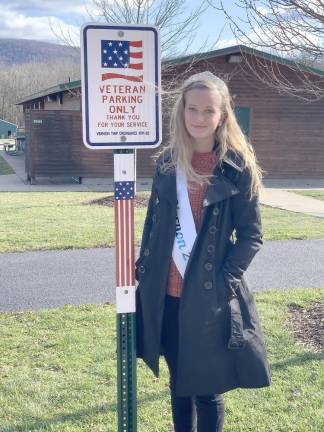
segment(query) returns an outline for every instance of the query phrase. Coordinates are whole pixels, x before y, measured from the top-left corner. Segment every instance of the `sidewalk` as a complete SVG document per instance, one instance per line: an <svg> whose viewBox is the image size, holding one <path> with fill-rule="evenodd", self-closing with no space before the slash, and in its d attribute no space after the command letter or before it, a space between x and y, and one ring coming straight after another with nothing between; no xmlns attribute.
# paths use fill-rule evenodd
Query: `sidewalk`
<svg viewBox="0 0 324 432"><path fill-rule="evenodd" d="M103 192L113 192L113 179L103 178L83 179L83 184L78 184L76 179L70 178L41 178L38 185L30 185L26 178L24 154L13 156L7 155L4 151L0 150L0 154L12 167L15 170L16 174L0 176L0 192L68 192L79 191L88 192L92 191ZM306 197L290 192L296 189L324 189L324 179L316 181L304 181L299 180L293 181L281 181L269 180L265 181L265 187L261 195L260 200L263 205L274 207L294 212L307 214L318 217L324 218L324 201L318 200L310 197ZM151 179L141 179L137 184L137 191L149 190L151 185Z"/></svg>
<svg viewBox="0 0 324 432"><path fill-rule="evenodd" d="M324 201L323 201L309 197L299 195L286 190L270 188L264 188L260 198L260 202L264 205L294 212L301 213L313 216L324 218Z"/></svg>

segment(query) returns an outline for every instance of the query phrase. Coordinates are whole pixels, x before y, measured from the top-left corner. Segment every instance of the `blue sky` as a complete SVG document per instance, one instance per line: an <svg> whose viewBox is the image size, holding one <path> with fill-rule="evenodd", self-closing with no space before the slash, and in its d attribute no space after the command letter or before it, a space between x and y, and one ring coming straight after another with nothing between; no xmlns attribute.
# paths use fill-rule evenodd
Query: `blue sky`
<svg viewBox="0 0 324 432"><path fill-rule="evenodd" d="M66 33L69 32L77 43L78 41L79 29L82 24L90 21L86 8L93 13L95 10L92 0L9 0L0 0L0 38L19 38L32 39L55 42L59 42L57 38L51 29L51 26L59 34L61 30ZM217 40L225 22L222 14L215 10L209 10L202 15L199 33L190 51L195 52L200 49L206 38L208 42L208 48L211 48ZM223 30L220 40L220 46L235 44L235 41L228 25ZM235 1L227 0L226 5L234 15L241 13L235 5ZM188 10L195 7L199 2L192 0L187 0Z"/></svg>

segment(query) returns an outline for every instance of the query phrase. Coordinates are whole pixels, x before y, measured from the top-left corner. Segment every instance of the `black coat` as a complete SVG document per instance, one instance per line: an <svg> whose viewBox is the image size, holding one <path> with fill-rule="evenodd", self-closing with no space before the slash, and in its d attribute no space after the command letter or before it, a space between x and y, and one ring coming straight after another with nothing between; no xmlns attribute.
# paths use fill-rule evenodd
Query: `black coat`
<svg viewBox="0 0 324 432"><path fill-rule="evenodd" d="M242 170L242 160L229 151L222 162L215 169L203 203L201 224L185 272L179 310L179 336L178 369L176 389L179 396L221 393L239 387L247 388L269 386L270 380L263 338L253 296L247 286L243 275L262 243L261 223L258 197L249 199L250 174L247 169ZM157 377L159 373L159 357L161 353L161 332L168 275L176 227L176 181L175 170L171 169L166 173L161 171L158 161L144 227L140 256L136 263L136 276L139 282L136 294L137 310L137 356L143 359ZM236 241L232 238L235 229Z"/></svg>

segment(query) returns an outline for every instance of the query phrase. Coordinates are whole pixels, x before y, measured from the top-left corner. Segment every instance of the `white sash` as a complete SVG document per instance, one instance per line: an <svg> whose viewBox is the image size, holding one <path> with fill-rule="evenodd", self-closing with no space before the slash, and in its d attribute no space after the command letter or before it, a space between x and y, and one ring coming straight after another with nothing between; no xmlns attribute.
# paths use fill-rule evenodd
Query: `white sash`
<svg viewBox="0 0 324 432"><path fill-rule="evenodd" d="M177 206L176 227L176 231L172 254L173 259L179 272L183 278L193 245L197 236L196 229L192 213L188 192L186 178L177 166L176 174L177 194Z"/></svg>

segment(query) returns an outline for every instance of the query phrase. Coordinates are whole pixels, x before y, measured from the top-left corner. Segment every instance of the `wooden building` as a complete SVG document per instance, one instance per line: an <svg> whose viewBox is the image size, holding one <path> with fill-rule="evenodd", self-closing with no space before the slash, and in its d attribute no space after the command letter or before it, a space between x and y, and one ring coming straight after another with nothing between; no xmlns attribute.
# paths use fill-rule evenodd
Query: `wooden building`
<svg viewBox="0 0 324 432"><path fill-rule="evenodd" d="M282 93L278 89L268 86L250 73L251 67L259 68L261 78L265 68L276 67L279 72L293 81L299 79L295 70L293 62L240 45L193 56L184 57L165 63L166 67L162 76L163 82L170 82L171 77L182 77L177 81L182 81L186 75L205 70L209 70L227 81L233 98L236 114L241 125L253 145L259 161L268 179L324 179L324 99L310 103ZM83 146L80 104L80 80L59 85L30 96L20 101L25 113L27 142L26 161L26 171L29 178L46 175L74 175L80 177L113 177L112 151L108 150L90 150ZM154 166L152 157L157 149L137 151L137 178L151 178ZM324 71L304 67L304 72L310 80L317 81L319 86L323 86ZM163 109L164 139L167 140L168 109Z"/></svg>

